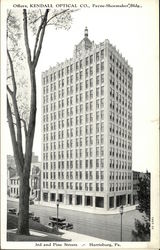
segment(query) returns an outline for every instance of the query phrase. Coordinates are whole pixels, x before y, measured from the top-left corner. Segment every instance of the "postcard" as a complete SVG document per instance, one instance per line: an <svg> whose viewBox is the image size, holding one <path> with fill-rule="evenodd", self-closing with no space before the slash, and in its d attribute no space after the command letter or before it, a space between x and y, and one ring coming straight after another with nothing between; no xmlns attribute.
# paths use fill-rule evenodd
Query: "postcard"
<svg viewBox="0 0 160 250"><path fill-rule="evenodd" d="M158 41L158 12L159 4L157 0L115 0L58 1L8 0L1 3L1 134L1 249L142 249L159 249L160 216L159 211L159 143L158 139L159 131L158 84L159 66Z"/></svg>

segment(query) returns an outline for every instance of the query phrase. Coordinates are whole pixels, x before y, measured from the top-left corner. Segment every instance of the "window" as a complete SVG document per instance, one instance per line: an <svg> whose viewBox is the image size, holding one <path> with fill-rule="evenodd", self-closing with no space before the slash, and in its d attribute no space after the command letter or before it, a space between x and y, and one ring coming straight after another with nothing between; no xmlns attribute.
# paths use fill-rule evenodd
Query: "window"
<svg viewBox="0 0 160 250"><path fill-rule="evenodd" d="M102 49L101 52L101 59L105 58L104 57L104 49Z"/></svg>
<svg viewBox="0 0 160 250"><path fill-rule="evenodd" d="M105 70L104 69L104 62L101 62L101 71Z"/></svg>
<svg viewBox="0 0 160 250"><path fill-rule="evenodd" d="M97 76L96 79L96 85L99 85L99 76Z"/></svg>
<svg viewBox="0 0 160 250"><path fill-rule="evenodd" d="M89 63L88 58L87 56L85 61L86 65L87 67L88 65L88 61Z"/></svg>
<svg viewBox="0 0 160 250"><path fill-rule="evenodd" d="M99 64L97 64L96 67L96 73L99 73Z"/></svg>
<svg viewBox="0 0 160 250"><path fill-rule="evenodd" d="M80 80L82 80L83 73L84 72L80 71Z"/></svg>
<svg viewBox="0 0 160 250"><path fill-rule="evenodd" d="M104 86L102 86L101 89L101 96L105 95L104 94Z"/></svg>
<svg viewBox="0 0 160 250"><path fill-rule="evenodd" d="M91 55L90 58L90 64L94 63L93 62L93 55Z"/></svg>
<svg viewBox="0 0 160 250"><path fill-rule="evenodd" d="M70 65L70 71L72 74L73 70L73 65L74 64Z"/></svg>
<svg viewBox="0 0 160 250"><path fill-rule="evenodd" d="M90 75L93 75L93 67L90 67Z"/></svg>
<svg viewBox="0 0 160 250"><path fill-rule="evenodd" d="M104 83L104 74L101 74L101 83Z"/></svg>
<svg viewBox="0 0 160 250"><path fill-rule="evenodd" d="M88 76L88 67L85 71L85 74L87 78Z"/></svg>
<svg viewBox="0 0 160 250"><path fill-rule="evenodd" d="M101 89L97 88L96 89L96 97L99 97L100 91L99 90Z"/></svg>
<svg viewBox="0 0 160 250"><path fill-rule="evenodd" d="M99 52L97 52L96 55L96 60L99 61Z"/></svg>

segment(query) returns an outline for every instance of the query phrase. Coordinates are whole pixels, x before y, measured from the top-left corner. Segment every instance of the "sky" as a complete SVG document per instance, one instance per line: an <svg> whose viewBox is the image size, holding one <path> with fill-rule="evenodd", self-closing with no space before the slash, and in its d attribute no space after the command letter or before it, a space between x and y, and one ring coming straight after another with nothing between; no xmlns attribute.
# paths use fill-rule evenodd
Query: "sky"
<svg viewBox="0 0 160 250"><path fill-rule="evenodd" d="M88 26L89 35L89 39L97 44L107 39L117 48L128 61L129 65L133 68L133 170L145 171L147 170L152 171L155 167L157 162L158 152L158 116L159 112L158 107L158 65L155 63L158 62L158 52L155 51L158 49L158 43L156 24L158 24L155 13L153 1L142 1L142 8L83 8L73 14L73 23L69 31L61 30L57 30L52 26L48 26L45 35L42 50L36 72L37 80L37 110L36 129L33 150L41 158L41 72L45 71L51 66L55 66L57 62L62 62L67 58L72 58L74 46L77 44L83 39L85 26ZM7 154L12 154L12 147L10 141L9 130L6 135L8 139L8 145Z"/></svg>

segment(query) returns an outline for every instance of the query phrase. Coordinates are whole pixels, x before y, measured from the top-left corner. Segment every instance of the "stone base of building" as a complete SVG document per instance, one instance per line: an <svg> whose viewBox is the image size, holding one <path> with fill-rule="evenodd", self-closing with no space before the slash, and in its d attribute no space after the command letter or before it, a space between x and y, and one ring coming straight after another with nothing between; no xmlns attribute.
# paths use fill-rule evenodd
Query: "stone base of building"
<svg viewBox="0 0 160 250"><path fill-rule="evenodd" d="M133 200L132 193L124 194L120 194L106 195L106 196L99 194L94 195L84 194L74 194L58 193L52 192L50 193L46 191L45 193L45 190L42 194L41 199L42 203L47 204L47 203L52 205L53 203L53 206L57 204L57 199L61 207L62 206L66 206L78 208L82 208L83 211L85 207L88 210L90 210L101 209L107 211L118 208L122 205L125 206L129 206L133 205Z"/></svg>

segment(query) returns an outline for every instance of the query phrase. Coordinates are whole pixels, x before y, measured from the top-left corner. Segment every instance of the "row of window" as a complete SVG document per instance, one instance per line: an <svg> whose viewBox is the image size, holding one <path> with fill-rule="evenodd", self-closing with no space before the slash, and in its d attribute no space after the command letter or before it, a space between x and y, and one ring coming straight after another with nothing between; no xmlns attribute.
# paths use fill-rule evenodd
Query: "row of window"
<svg viewBox="0 0 160 250"><path fill-rule="evenodd" d="M115 133L118 137L118 135L124 137L122 138L127 138L127 133L129 138L131 138L132 133L130 132L132 131L127 131L127 129L124 129L119 126L116 125L112 123L110 123L109 128L110 132L113 134ZM128 130L131 130L132 128L132 123L130 122L128 122ZM114 119L109 118L112 120Z"/></svg>
<svg viewBox="0 0 160 250"><path fill-rule="evenodd" d="M110 109L114 111L116 115L117 114L121 114L119 115L126 117L127 118L127 109L126 109L122 106L118 104L120 103L117 103L113 100L111 98L110 103ZM131 112L129 112L130 111L132 110L132 106L131 102L128 102L128 110L129 110L128 113L131 115Z"/></svg>
<svg viewBox="0 0 160 250"><path fill-rule="evenodd" d="M66 163L63 161L56 162L56 161L50 163L50 166L51 170L56 170L58 168L58 170L63 170L66 164L66 169L73 169L74 161L70 160L70 162L68 159ZM133 163L119 160L110 159L110 169L111 169L115 167L117 169L126 169L131 170L132 166L132 164ZM96 162L96 168L99 169L99 168L103 169L104 167L104 160L103 158L99 159L97 157ZM93 165L93 160L91 159L86 159L85 162L85 168L88 169L92 169ZM76 159L78 160L75 160L75 168L78 169L82 169L83 163L83 162L84 161ZM49 166L48 162L43 162L43 170L48 170L48 166ZM57 165L57 168L56 167Z"/></svg>
<svg viewBox="0 0 160 250"><path fill-rule="evenodd" d="M110 156L112 157L116 156L114 157L125 159L125 160L128 159L129 161L132 160L132 155L130 151L129 152L119 149L120 150L110 147ZM70 150L64 151L56 151L50 153L50 159L52 160L57 158L57 155L59 160L65 158L65 153L67 158L73 159L73 151L72 149L71 151L72 145L67 147L69 148L71 149ZM104 156L104 149L103 142L100 147L96 147L96 157L103 156ZM85 148L85 157L92 157L93 155L93 147L91 146L92 144L90 143L90 148ZM78 154L78 150L76 153L76 157L82 157L82 148L81 148ZM48 151L46 154L44 151L43 156L43 160L48 160ZM82 147L82 143L79 143L77 140L77 145L75 146L79 147L78 146ZM131 150L131 144L128 145L128 150ZM45 148L47 152L47 148L44 147Z"/></svg>
<svg viewBox="0 0 160 250"><path fill-rule="evenodd" d="M128 170L131 170L132 169L132 165L131 161L127 163L126 161L117 160L111 159L110 160L110 169L115 169L113 168L120 169L125 169L126 170L128 166Z"/></svg>
<svg viewBox="0 0 160 250"><path fill-rule="evenodd" d="M19 185L19 178L18 180L14 179L10 179L10 184L13 185Z"/></svg>
<svg viewBox="0 0 160 250"><path fill-rule="evenodd" d="M104 147L102 146L100 147L96 147L96 155L97 157L102 156L100 157L104 156ZM86 158L91 157L93 157L93 149L91 146L90 148L86 148L85 151L85 156ZM66 157L72 159L73 159L73 150L67 150L66 153ZM59 151L58 153L58 157L59 161L61 159L63 160L65 158L64 153L64 151ZM56 150L55 152L51 152L50 155L50 159L52 160L57 158L56 155ZM79 153L76 153L76 157L82 157L82 149L80 149ZM44 153L43 156L44 160L48 160L48 153ZM82 144L78 145L81 146L82 146ZM46 150L47 152L47 147ZM78 146L77 144L76 146Z"/></svg>
<svg viewBox="0 0 160 250"><path fill-rule="evenodd" d="M128 90L131 91L132 91L132 85L131 81L130 81L122 76L122 81L118 81L117 78L115 82L115 78L112 74L110 77L110 86L111 86L116 90L122 91L122 93Z"/></svg>
<svg viewBox="0 0 160 250"><path fill-rule="evenodd" d="M52 162L50 164L51 170L55 170L57 165L58 169L64 169L65 163L64 161L59 161L57 164L56 161ZM85 162L85 167L86 169L93 168L93 159L86 159ZM104 160L103 158L101 159L96 159L96 167L99 168L99 167L104 168ZM76 159L78 160L75 160L75 168L79 168L82 169L83 163L83 162L84 161ZM74 164L74 161L70 160L71 161L67 160L66 163L66 168L68 169L72 169ZM43 170L48 170L48 162L43 162Z"/></svg>
<svg viewBox="0 0 160 250"><path fill-rule="evenodd" d="M50 182L50 188L53 189L57 189L55 188L62 189L66 189L64 188L72 190L74 189L78 190L82 190L83 189L82 186L82 182L75 182L77 183L69 182L65 182L67 183L61 182L57 182L59 183L54 182ZM93 183L85 183L85 190L88 191L92 191L93 189ZM48 189L49 187L47 180L46 183L44 180L43 184L43 188L44 188ZM104 189L104 184L101 183L101 188L102 186L101 191L105 190Z"/></svg>
<svg viewBox="0 0 160 250"><path fill-rule="evenodd" d="M124 72L118 69L114 65L110 63L109 69L110 71L111 74L112 72L112 76L115 76L116 80L122 81L123 84L125 81L126 81L124 76ZM128 76L128 80L132 80L131 74L129 72Z"/></svg>
<svg viewBox="0 0 160 250"><path fill-rule="evenodd" d="M57 182L59 183L54 182L50 182L50 188L53 189L57 189L55 188L62 189L68 189L83 190L83 183L81 182L75 182L77 183L69 182L65 182L67 183L61 182ZM132 189L132 184L130 183L128 183L128 185L125 183L115 183L117 184L111 183L109 187L109 190L110 192L119 191L127 190L127 187L129 191L130 190ZM96 191L104 191L104 183L96 183ZM85 191L92 191L93 189L93 183L85 183ZM46 183L44 180L43 184L43 188L49 189L47 180Z"/></svg>
<svg viewBox="0 0 160 250"><path fill-rule="evenodd" d="M56 180L57 178L60 179L64 179L66 176L66 179L73 179L73 172L71 171L67 171L65 175L63 170L62 172L50 172L50 179L52 179ZM93 171L85 171L85 179L88 180L92 180L93 178ZM75 179L79 179L82 180L83 176L83 175L82 171L75 171L74 176ZM103 180L104 178L104 171L96 171L96 179L100 179ZM49 177L49 173L47 172L43 172L43 179L48 179Z"/></svg>
<svg viewBox="0 0 160 250"><path fill-rule="evenodd" d="M128 180L126 179L131 180L132 176L132 173L128 173L128 176L126 172L121 172L117 171L119 172L110 171L110 174L109 179L112 180L119 180L117 179L122 180Z"/></svg>
<svg viewBox="0 0 160 250"><path fill-rule="evenodd" d="M114 137L113 135L110 135L110 144L113 145L118 146L116 147L121 147L126 149L127 148L129 150L131 150L132 146L132 143L131 142L127 142L127 141L122 139L118 137Z"/></svg>
<svg viewBox="0 0 160 250"><path fill-rule="evenodd" d="M130 190L132 189L132 184L130 183L128 183L128 185L125 183L119 183L113 184L115 183L110 183L110 187L109 188L110 192L119 191L127 190L127 186L129 191Z"/></svg>
<svg viewBox="0 0 160 250"><path fill-rule="evenodd" d="M132 79L132 75L122 62L117 58L113 52L110 52L109 56L110 60L112 63L113 64L127 76L129 76L127 77L131 80Z"/></svg>
<svg viewBox="0 0 160 250"><path fill-rule="evenodd" d="M110 147L110 153L109 151L110 156L114 157L115 156L120 158L125 159L131 160L132 158L132 154L129 150L128 154L126 151L120 149L116 149L112 147Z"/></svg>

